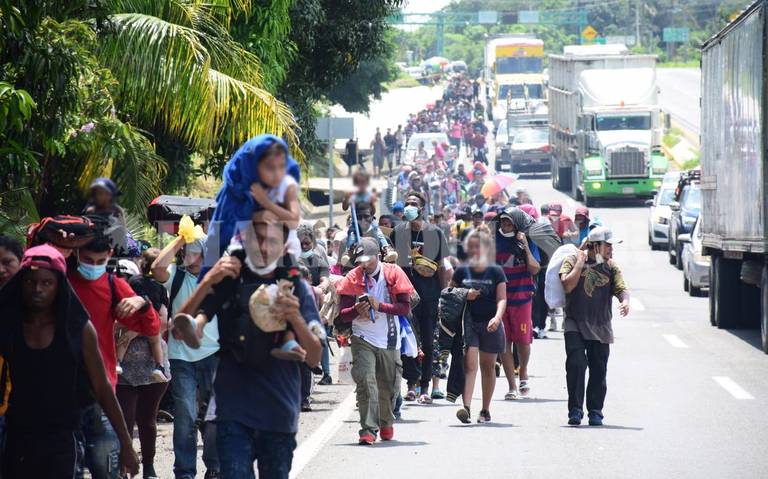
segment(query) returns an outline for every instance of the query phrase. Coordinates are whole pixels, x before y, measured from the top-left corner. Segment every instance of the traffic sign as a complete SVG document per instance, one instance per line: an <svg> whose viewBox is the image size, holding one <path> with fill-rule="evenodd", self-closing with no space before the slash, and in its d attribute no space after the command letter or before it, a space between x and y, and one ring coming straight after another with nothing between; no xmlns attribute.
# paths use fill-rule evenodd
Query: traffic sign
<svg viewBox="0 0 768 479"><path fill-rule="evenodd" d="M597 38L598 33L591 25L588 25L581 33L582 38L588 41L594 40L596 36Z"/></svg>
<svg viewBox="0 0 768 479"><path fill-rule="evenodd" d="M498 20L498 11L478 11L478 24L496 24Z"/></svg>
<svg viewBox="0 0 768 479"><path fill-rule="evenodd" d="M540 20L539 10L522 10L518 12L518 23L523 24L538 24Z"/></svg>
<svg viewBox="0 0 768 479"><path fill-rule="evenodd" d="M635 35L616 35L614 36L606 36L604 41L608 44L623 44L627 46L634 46L636 42Z"/></svg>
<svg viewBox="0 0 768 479"><path fill-rule="evenodd" d="M689 37L689 28L672 28L668 27L663 29L663 42L670 43L684 43L688 41Z"/></svg>

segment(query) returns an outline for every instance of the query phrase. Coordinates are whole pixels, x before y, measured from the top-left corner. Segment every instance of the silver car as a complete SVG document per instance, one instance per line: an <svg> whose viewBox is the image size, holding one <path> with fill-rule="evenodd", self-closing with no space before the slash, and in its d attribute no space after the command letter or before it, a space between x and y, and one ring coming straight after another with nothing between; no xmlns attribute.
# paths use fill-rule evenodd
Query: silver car
<svg viewBox="0 0 768 479"><path fill-rule="evenodd" d="M691 234L682 234L678 236L678 240L683 244L682 254L682 258L684 281L684 289L691 296L705 296L702 290L709 288L709 280L710 260L709 256L702 256L702 248L701 221L698 219L693 229Z"/></svg>
<svg viewBox="0 0 768 479"><path fill-rule="evenodd" d="M645 205L649 206L648 225L648 243L652 250L666 250L669 239L669 224L672 212L669 205L674 201L674 193L679 177L679 172L672 172L666 174L662 180L662 184L653 199L647 200Z"/></svg>

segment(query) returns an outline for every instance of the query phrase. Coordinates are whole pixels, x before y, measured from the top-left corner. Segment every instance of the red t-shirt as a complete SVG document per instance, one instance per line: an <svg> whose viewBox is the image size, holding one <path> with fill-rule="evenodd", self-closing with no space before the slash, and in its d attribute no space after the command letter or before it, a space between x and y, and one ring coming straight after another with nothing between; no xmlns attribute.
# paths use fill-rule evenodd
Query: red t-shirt
<svg viewBox="0 0 768 479"><path fill-rule="evenodd" d="M146 336L153 336L159 333L159 319L154 309L150 307L131 316L119 319L115 316L112 307L112 296L108 280L108 273L93 281L86 280L76 271L69 271L68 278L75 292L89 314L97 334L99 348L109 380L114 389L117 382L116 365L117 361L116 356L114 330L114 322L118 321L130 330ZM113 276L117 302L125 298L136 296L135 292L124 279Z"/></svg>

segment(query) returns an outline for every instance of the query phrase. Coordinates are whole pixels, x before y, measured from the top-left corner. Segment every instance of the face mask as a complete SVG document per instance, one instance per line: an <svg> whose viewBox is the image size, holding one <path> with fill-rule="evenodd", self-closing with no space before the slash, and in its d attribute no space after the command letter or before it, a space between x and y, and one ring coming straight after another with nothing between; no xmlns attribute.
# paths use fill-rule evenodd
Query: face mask
<svg viewBox="0 0 768 479"><path fill-rule="evenodd" d="M256 267L251 259L249 255L246 259L246 264L251 271L260 276L264 276L269 274L273 272L276 268L279 261L279 258L275 260L271 263L263 267Z"/></svg>
<svg viewBox="0 0 768 479"><path fill-rule="evenodd" d="M300 255L301 258L306 259L310 258L314 255L314 251L313 250L309 250L307 251L302 251Z"/></svg>
<svg viewBox="0 0 768 479"><path fill-rule="evenodd" d="M503 237L510 238L514 237L516 234L514 231L506 232L499 230L499 232Z"/></svg>
<svg viewBox="0 0 768 479"><path fill-rule="evenodd" d="M80 263L79 262L77 270L85 279L90 281L94 281L101 277L105 273L107 268L106 264L102 265L92 265Z"/></svg>
<svg viewBox="0 0 768 479"><path fill-rule="evenodd" d="M595 260L596 264L601 264L605 262L605 260L603 256L598 252L598 248L595 248Z"/></svg>
<svg viewBox="0 0 768 479"><path fill-rule="evenodd" d="M405 207L404 212L404 216L407 221L412 221L418 218L419 214L419 208L415 206L410 205Z"/></svg>

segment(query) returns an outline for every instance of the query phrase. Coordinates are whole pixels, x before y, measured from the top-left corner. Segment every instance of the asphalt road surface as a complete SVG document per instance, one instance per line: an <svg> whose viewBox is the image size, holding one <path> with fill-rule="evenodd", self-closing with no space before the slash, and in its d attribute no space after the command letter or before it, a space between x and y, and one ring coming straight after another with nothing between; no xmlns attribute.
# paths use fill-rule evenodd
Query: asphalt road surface
<svg viewBox="0 0 768 479"><path fill-rule="evenodd" d="M659 100L663 111L667 112L685 128L695 134L700 134L700 105L701 73L699 68L657 68L657 80L660 90Z"/></svg>
<svg viewBox="0 0 768 479"><path fill-rule="evenodd" d="M297 450L294 474L302 478L395 478L424 473L432 477L546 477L635 478L768 477L768 413L768 357L758 350L758 331L726 332L709 326L707 298L690 298L682 291L682 274L667 263L664 252L651 252L647 244L645 207L593 208L592 212L626 241L615 248L615 259L621 266L632 293L632 310L628 318L614 318L616 341L611 350L604 427L567 427L563 332L534 342L531 364L532 397L514 402L503 401L507 381L500 377L491 408L493 423L485 425L461 425L455 417L457 406L441 400L427 406L409 404L404 407L403 420L395 425L395 441L367 447L357 446L357 414L352 401L324 433L323 447ZM567 214L573 214L574 202L551 188L549 179L521 180L537 203L553 200L562 200ZM478 382L472 413L479 411L480 390Z"/></svg>

